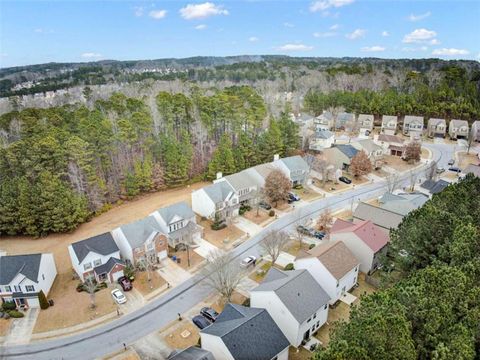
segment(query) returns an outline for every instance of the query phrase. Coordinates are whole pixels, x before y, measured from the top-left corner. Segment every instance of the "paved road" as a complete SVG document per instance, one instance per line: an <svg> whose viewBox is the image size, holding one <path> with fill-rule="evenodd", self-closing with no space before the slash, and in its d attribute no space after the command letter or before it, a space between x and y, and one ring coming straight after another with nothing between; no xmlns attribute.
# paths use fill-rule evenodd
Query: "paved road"
<svg viewBox="0 0 480 360"><path fill-rule="evenodd" d="M128 345L155 331L160 329L177 318L177 313L184 313L211 294L211 290L205 285L201 275L196 275L174 288L167 294L149 303L135 311L105 325L79 334L47 341L35 342L27 345L7 346L0 348L0 359L40 360L81 359L94 359L121 350L124 343ZM366 199L376 196L380 196L385 190L385 184L380 182L371 184L331 197L320 199L304 207L298 208L282 217L232 251L237 260L247 255L259 253L259 243L267 231L271 229L279 230L283 229L288 230L300 219L315 218L324 209L328 207L333 209L349 206L355 201ZM449 159L453 157L453 146L444 144L426 144L425 146L432 150L433 157L441 166L445 166ZM402 185L407 185L409 181L409 174L401 176ZM417 173L423 173L425 169L417 169Z"/></svg>

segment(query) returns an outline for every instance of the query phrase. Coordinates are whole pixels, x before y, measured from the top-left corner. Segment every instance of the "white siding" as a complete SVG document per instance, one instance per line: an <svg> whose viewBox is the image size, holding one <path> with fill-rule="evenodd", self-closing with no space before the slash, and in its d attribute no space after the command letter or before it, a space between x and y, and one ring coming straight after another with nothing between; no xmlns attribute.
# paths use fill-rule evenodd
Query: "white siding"
<svg viewBox="0 0 480 360"><path fill-rule="evenodd" d="M42 257L38 276L38 280L39 284L38 285L43 292L47 295L48 294L57 274L56 267L53 254L42 254Z"/></svg>
<svg viewBox="0 0 480 360"><path fill-rule="evenodd" d="M105 264L112 257L120 259L120 251L115 252L111 254L105 255L98 254L93 252L91 252L84 258L80 264L71 244L68 248L73 268L76 272L80 278L80 279L85 280L83 277L83 273L92 271L95 266L93 261L100 260L101 264ZM84 269L84 264L90 263L91 267L88 271Z"/></svg>
<svg viewBox="0 0 480 360"><path fill-rule="evenodd" d="M235 360L231 354L220 337L216 336L210 334L200 333L201 341L201 348L210 351L213 355L215 359L228 360Z"/></svg>
<svg viewBox="0 0 480 360"><path fill-rule="evenodd" d="M123 259L129 260L132 264L134 261L133 256L133 252L131 247L121 229L122 228L117 228L111 231L112 236L120 251L120 255L121 255Z"/></svg>
<svg viewBox="0 0 480 360"><path fill-rule="evenodd" d="M208 218L213 218L215 213L215 205L213 202L203 189L199 189L199 190L192 192L192 207L193 211L201 216Z"/></svg>
<svg viewBox="0 0 480 360"><path fill-rule="evenodd" d="M316 316L314 319L312 313L312 319L309 321L306 320L300 325L298 333L297 342L300 345L302 341L307 330L310 329L310 336L312 336L314 332L318 331L326 322L328 317L328 303L325 309L324 305L315 312ZM316 325L318 322L318 328Z"/></svg>

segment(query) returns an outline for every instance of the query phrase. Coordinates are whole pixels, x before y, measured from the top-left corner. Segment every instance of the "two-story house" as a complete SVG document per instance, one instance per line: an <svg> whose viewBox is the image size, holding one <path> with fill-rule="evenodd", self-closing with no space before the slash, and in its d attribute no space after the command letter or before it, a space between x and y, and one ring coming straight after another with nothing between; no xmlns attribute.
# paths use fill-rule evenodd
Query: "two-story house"
<svg viewBox="0 0 480 360"><path fill-rule="evenodd" d="M221 181L192 192L192 207L193 211L203 217L213 220L225 221L227 222L236 217L239 212L239 198L235 191L229 183L225 181Z"/></svg>
<svg viewBox="0 0 480 360"><path fill-rule="evenodd" d="M40 306L38 296L41 290L47 297L57 274L54 258L52 253L46 253L44 254L12 255L0 255L0 297L2 302L15 302L17 306L26 308L30 307L34 308Z"/></svg>
<svg viewBox="0 0 480 360"><path fill-rule="evenodd" d="M473 141L478 142L480 142L480 120L477 120L473 122L471 128L471 132L470 136L471 136Z"/></svg>
<svg viewBox="0 0 480 360"><path fill-rule="evenodd" d="M384 155L382 147L374 143L374 141L370 139L363 139L352 143L353 147L360 151L364 151L367 155L372 164L372 166L376 169L380 168L383 164L384 159Z"/></svg>
<svg viewBox="0 0 480 360"><path fill-rule="evenodd" d="M395 135L397 130L397 124L398 120L397 116L385 115L382 116L381 132L382 134L391 135Z"/></svg>
<svg viewBox="0 0 480 360"><path fill-rule="evenodd" d="M215 322L200 331L201 345L202 349L210 351L213 355L215 359L228 360L245 360L250 359L267 360L287 360L289 356L288 352L289 346L289 342L267 311L263 309L232 304L227 304L222 312L217 318Z"/></svg>
<svg viewBox="0 0 480 360"><path fill-rule="evenodd" d="M337 115L335 123L335 129L340 130L344 130L351 131L353 127L355 124L355 114L352 113L342 112Z"/></svg>
<svg viewBox="0 0 480 360"><path fill-rule="evenodd" d="M243 169L243 171L220 178L214 181L214 183L225 181L233 188L238 198L241 205L254 205L258 189L259 191L258 183L253 177L249 171Z"/></svg>
<svg viewBox="0 0 480 360"><path fill-rule="evenodd" d="M387 245L389 241L389 235L370 221L362 221L354 223L339 219L337 219L333 225L330 232L330 240L334 241L341 240L349 249L360 262L360 271L364 273L369 274L376 270L380 263L380 257L386 253Z"/></svg>
<svg viewBox="0 0 480 360"><path fill-rule="evenodd" d="M327 111L323 111L323 113L315 118L314 123L315 123L315 127L317 131L326 130L331 130L333 129L335 124L335 120L333 115L331 112Z"/></svg>
<svg viewBox="0 0 480 360"><path fill-rule="evenodd" d="M332 147L335 141L335 137L333 133L328 130L319 130L321 131L316 131L310 139L309 142L309 148L310 150L319 151Z"/></svg>
<svg viewBox="0 0 480 360"><path fill-rule="evenodd" d="M256 184L258 189L260 189L264 187L266 179L271 172L277 168L271 163L266 163L264 164L260 164L245 170L250 176Z"/></svg>
<svg viewBox="0 0 480 360"><path fill-rule="evenodd" d="M195 214L186 202L180 202L161 208L150 214L157 222L161 230L167 237L169 247L176 248L183 245L191 245L201 238L202 234L202 229L196 222L196 218Z"/></svg>
<svg viewBox="0 0 480 360"><path fill-rule="evenodd" d="M331 148L326 149L323 151L323 155L328 164L333 165L334 169L348 170L352 159L358 152L358 150L350 144L337 145Z"/></svg>
<svg viewBox="0 0 480 360"><path fill-rule="evenodd" d="M401 157L404 155L405 149L406 147L403 139L402 139L397 136L393 135L379 134L377 138L374 140L377 145L381 146L382 149L385 155L389 155Z"/></svg>
<svg viewBox="0 0 480 360"><path fill-rule="evenodd" d="M446 133L447 128L445 119L434 118L430 118L428 121L427 128L427 133L428 137L432 138L436 137L440 137L444 138Z"/></svg>
<svg viewBox="0 0 480 360"><path fill-rule="evenodd" d="M272 164L275 167L284 173L290 180L293 186L298 185L305 185L307 181L308 176L310 169L308 165L301 156L297 155L292 157L280 158L281 159L276 158Z"/></svg>
<svg viewBox="0 0 480 360"><path fill-rule="evenodd" d="M327 320L328 316L328 306L330 298L326 292L307 270L303 270L281 271L272 267L260 285L250 291L250 304L252 307L265 308L276 323L293 346L297 347L308 340Z"/></svg>
<svg viewBox="0 0 480 360"><path fill-rule="evenodd" d="M120 255L120 251L110 232L107 232L90 238L73 243L68 246L68 250L73 268L82 282L88 279L94 279L98 282L114 282L119 278L125 274L123 272L125 264Z"/></svg>
<svg viewBox="0 0 480 360"><path fill-rule="evenodd" d="M359 114L358 117L358 125L360 130L359 132L359 136L362 137L369 137L373 129L374 125L374 116L370 114Z"/></svg>
<svg viewBox="0 0 480 360"><path fill-rule="evenodd" d="M309 271L315 279L327 293L331 297L330 304L332 305L336 303L342 295L349 291L357 282L360 263L354 255L342 241L331 241L331 242L320 244L307 251L301 251L295 260L295 269L305 269Z"/></svg>
<svg viewBox="0 0 480 360"><path fill-rule="evenodd" d="M424 118L420 116L415 116L407 115L404 117L403 126L403 134L406 136L410 136L411 138L416 140L421 139L422 133L423 135L424 122Z"/></svg>
<svg viewBox="0 0 480 360"><path fill-rule="evenodd" d="M153 264L158 263L167 257L168 253L168 244L167 237L162 231L156 220L152 215L117 228L112 231L112 235L120 251L121 256L126 262L136 266L140 264Z"/></svg>
<svg viewBox="0 0 480 360"><path fill-rule="evenodd" d="M449 125L449 137L452 139L467 139L469 134L469 126L467 121L465 120L451 119Z"/></svg>

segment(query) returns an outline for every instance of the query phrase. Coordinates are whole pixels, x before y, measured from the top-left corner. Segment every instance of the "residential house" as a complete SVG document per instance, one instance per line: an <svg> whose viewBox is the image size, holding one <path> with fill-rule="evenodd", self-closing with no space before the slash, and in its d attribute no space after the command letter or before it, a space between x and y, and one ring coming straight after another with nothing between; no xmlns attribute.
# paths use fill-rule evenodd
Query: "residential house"
<svg viewBox="0 0 480 360"><path fill-rule="evenodd" d="M265 309L246 307L229 303L225 307L214 323L200 331L201 344L202 348L211 352L215 359L230 360L250 359L267 360L288 360L289 341L285 336L269 314Z"/></svg>
<svg viewBox="0 0 480 360"><path fill-rule="evenodd" d="M397 124L398 120L397 116L383 115L382 117L381 132L382 134L391 135L395 135L397 130Z"/></svg>
<svg viewBox="0 0 480 360"><path fill-rule="evenodd" d="M376 144L373 140L369 139L365 139L359 140L351 144L359 151L364 151L367 155L372 164L372 166L376 169L380 168L383 165L384 155L382 147Z"/></svg>
<svg viewBox="0 0 480 360"><path fill-rule="evenodd" d="M424 122L424 118L420 116L415 116L407 115L404 117L403 126L403 134L407 136L410 136L412 140L416 140L421 139L422 133L423 135Z"/></svg>
<svg viewBox="0 0 480 360"><path fill-rule="evenodd" d="M427 134L430 138L439 137L445 137L446 131L447 128L445 119L434 118L430 118L428 121L427 130Z"/></svg>
<svg viewBox="0 0 480 360"><path fill-rule="evenodd" d="M201 216L212 220L225 221L229 221L238 215L239 209L239 198L235 191L229 183L225 181L221 181L202 188L193 192L192 193L192 205L193 211Z"/></svg>
<svg viewBox="0 0 480 360"><path fill-rule="evenodd" d="M471 136L473 140L473 141L480 142L480 120L477 120L473 122L471 128Z"/></svg>
<svg viewBox="0 0 480 360"><path fill-rule="evenodd" d="M2 302L15 302L17 306L27 308L35 308L40 306L38 296L41 290L47 297L57 274L54 258L52 253L46 253L42 254L14 255L0 255L0 297Z"/></svg>
<svg viewBox="0 0 480 360"><path fill-rule="evenodd" d="M449 137L452 139L457 139L459 138L464 139L468 138L469 132L469 126L467 121L466 120L462 120L452 119L449 124Z"/></svg>
<svg viewBox="0 0 480 360"><path fill-rule="evenodd" d="M214 181L214 183L225 181L232 187L238 197L240 204L245 205L254 205L256 198L257 193L259 189L257 182L253 177L249 171L243 169L243 171L223 177Z"/></svg>
<svg viewBox="0 0 480 360"><path fill-rule="evenodd" d="M438 179L440 180L427 180L421 184L421 188L425 189L430 195L433 195L442 192L446 187L450 185L450 183L442 179Z"/></svg>
<svg viewBox="0 0 480 360"><path fill-rule="evenodd" d="M161 232L167 236L169 246L173 248L184 245L191 245L201 239L202 233L202 229L196 222L196 218L195 214L186 202L179 202L169 206L161 208L151 214L150 214L157 222L160 228Z"/></svg>
<svg viewBox="0 0 480 360"><path fill-rule="evenodd" d="M326 176L327 180L331 180L331 181L335 180L337 173L340 178L342 171L340 170L335 171L334 165L328 163L323 153L315 156L311 154L306 154L304 157L305 161L309 164L310 168L310 176L319 180L323 180L323 177Z"/></svg>
<svg viewBox="0 0 480 360"><path fill-rule="evenodd" d="M374 116L370 114L359 114L358 117L358 125L360 130L359 132L359 136L362 137L368 137L371 133L373 129L374 125Z"/></svg>
<svg viewBox="0 0 480 360"><path fill-rule="evenodd" d="M297 347L308 340L327 320L328 316L328 305L330 298L326 292L307 270L302 270L282 271L272 267L260 285L250 291L250 306L257 308L265 308L286 337L293 346Z"/></svg>
<svg viewBox="0 0 480 360"><path fill-rule="evenodd" d="M404 155L405 149L406 147L404 143L404 140L394 135L379 134L376 143L381 146L385 155L389 155L401 157Z"/></svg>
<svg viewBox="0 0 480 360"><path fill-rule="evenodd" d="M249 168L245 170L248 174L254 181L256 184L258 189L259 189L263 188L265 184L265 180L270 173L274 170L277 169L272 163L265 163L267 164L262 164Z"/></svg>
<svg viewBox="0 0 480 360"><path fill-rule="evenodd" d="M342 241L360 262L360 270L364 273L369 274L376 270L380 263L380 256L386 254L387 245L389 241L389 235L369 220L356 223L349 222L341 219L337 219L330 230L330 240L335 241Z"/></svg>
<svg viewBox="0 0 480 360"><path fill-rule="evenodd" d="M107 232L93 237L70 244L68 247L70 258L73 268L81 281L85 281L90 278L94 279L98 282L108 282L112 283L125 274L123 272L125 264L120 255L120 251L111 233Z"/></svg>
<svg viewBox="0 0 480 360"><path fill-rule="evenodd" d="M113 230L112 235L120 251L122 258L135 266L147 263L152 264L158 263L167 257L168 251L168 244L167 237L162 231L156 219L151 215L142 219L122 226Z"/></svg>
<svg viewBox="0 0 480 360"><path fill-rule="evenodd" d="M215 360L215 359L210 351L195 346L191 346L187 348L182 350L173 350L167 358L167 360Z"/></svg>
<svg viewBox="0 0 480 360"><path fill-rule="evenodd" d="M299 124L300 125L311 121L315 118L313 116L305 113L299 113L295 114L291 113L290 116L292 120L293 121Z"/></svg>
<svg viewBox="0 0 480 360"><path fill-rule="evenodd" d="M348 292L357 283L359 267L359 261L342 241L331 241L327 243L320 244L307 251L301 251L295 260L295 269L304 269L308 270L330 297L330 304L332 305L336 303L344 293Z"/></svg>
<svg viewBox="0 0 480 360"><path fill-rule="evenodd" d="M480 165L470 164L466 167L466 168L462 170L462 173L466 175L471 173L472 174L476 177L480 178Z"/></svg>
<svg viewBox="0 0 480 360"><path fill-rule="evenodd" d="M352 158L357 154L358 150L350 144L346 144L344 145L337 145L331 148L323 150L323 154L328 163L333 165L337 169L348 170Z"/></svg>
<svg viewBox="0 0 480 360"><path fill-rule="evenodd" d="M309 145L309 149L312 150L317 151L321 151L324 149L332 147L335 141L335 137L333 133L328 130L319 130L321 131L316 131L314 135L310 140Z"/></svg>
<svg viewBox="0 0 480 360"><path fill-rule="evenodd" d="M290 180L293 186L298 185L304 185L306 184L310 169L308 165L302 157L298 155L289 157L277 159L271 164L284 173Z"/></svg>
<svg viewBox="0 0 480 360"><path fill-rule="evenodd" d="M421 192L403 193L394 194L387 192L378 199L379 207L386 210L392 211L404 216L410 212L424 205L428 201L429 197Z"/></svg>
<svg viewBox="0 0 480 360"><path fill-rule="evenodd" d="M396 212L372 205L364 202L360 202L357 206L353 213L353 218L354 222L370 220L376 225L388 232L392 229L396 229L403 219L403 215Z"/></svg>
<svg viewBox="0 0 480 360"><path fill-rule="evenodd" d="M342 112L337 115L337 117L335 123L335 129L351 131L356 122L355 119L355 114L343 112Z"/></svg>
<svg viewBox="0 0 480 360"><path fill-rule="evenodd" d="M317 131L326 130L331 130L333 129L335 124L335 120L333 115L332 113L328 111L324 111L323 113L315 118L315 126Z"/></svg>

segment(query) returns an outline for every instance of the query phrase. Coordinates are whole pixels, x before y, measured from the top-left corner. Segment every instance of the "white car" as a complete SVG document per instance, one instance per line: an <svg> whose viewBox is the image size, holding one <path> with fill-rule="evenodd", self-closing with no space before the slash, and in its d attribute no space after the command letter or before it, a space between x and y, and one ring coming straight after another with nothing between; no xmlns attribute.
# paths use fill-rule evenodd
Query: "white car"
<svg viewBox="0 0 480 360"><path fill-rule="evenodd" d="M119 289L115 289L111 291L111 294L113 298L117 304L122 304L126 302L127 300L127 299L123 293Z"/></svg>
<svg viewBox="0 0 480 360"><path fill-rule="evenodd" d="M240 266L246 268L252 265L255 266L256 262L256 257L254 256L248 256L241 261Z"/></svg>

